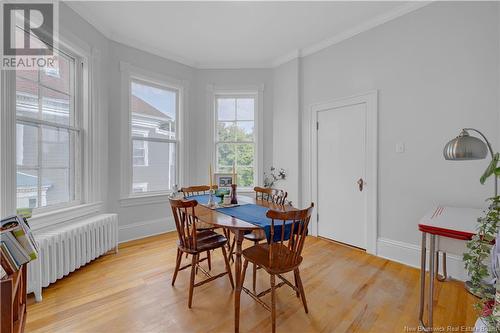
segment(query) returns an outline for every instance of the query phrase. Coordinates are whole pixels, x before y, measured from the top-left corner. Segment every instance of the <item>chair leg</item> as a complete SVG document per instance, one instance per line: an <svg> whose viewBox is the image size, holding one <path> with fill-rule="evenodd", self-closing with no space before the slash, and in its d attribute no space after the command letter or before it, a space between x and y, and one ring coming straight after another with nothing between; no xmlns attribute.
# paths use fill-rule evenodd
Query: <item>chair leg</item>
<svg viewBox="0 0 500 333"><path fill-rule="evenodd" d="M308 313L308 310L307 303L303 286L300 276L299 270L297 267L294 271L294 273L296 277L300 292L304 308L306 313Z"/></svg>
<svg viewBox="0 0 500 333"><path fill-rule="evenodd" d="M173 276L171 285L174 286L175 281L179 270L182 258L182 253L179 248L177 250L176 265Z"/></svg>
<svg viewBox="0 0 500 333"><path fill-rule="evenodd" d="M229 259L233 261L234 262L233 254L236 241L236 237L234 237L233 240L232 244L229 251Z"/></svg>
<svg viewBox="0 0 500 333"><path fill-rule="evenodd" d="M275 333L276 331L276 304L275 285L275 275L273 274L270 275L271 293L271 310L272 328L272 332Z"/></svg>
<svg viewBox="0 0 500 333"><path fill-rule="evenodd" d="M211 269L211 258L210 251L207 251L207 258L209 272Z"/></svg>
<svg viewBox="0 0 500 333"><path fill-rule="evenodd" d="M256 292L256 281L257 271L257 267L255 263L253 263L253 290L255 294ZM259 242L258 241L254 241L254 245L257 245Z"/></svg>
<svg viewBox="0 0 500 333"><path fill-rule="evenodd" d="M241 279L240 283L240 287L243 287L244 282L247 268L248 266L248 261L246 258L245 261L244 260L242 271L240 281Z"/></svg>
<svg viewBox="0 0 500 333"><path fill-rule="evenodd" d="M294 271L294 275L295 287L298 289L299 288L297 280L297 276L295 270ZM296 294L297 298L300 298L300 294L299 291L296 291Z"/></svg>
<svg viewBox="0 0 500 333"><path fill-rule="evenodd" d="M195 271L197 270L197 266L199 254L193 254L192 262L191 267L191 273L189 290L189 294L188 307L191 308L192 304L193 291L194 287L195 275Z"/></svg>
<svg viewBox="0 0 500 333"><path fill-rule="evenodd" d="M233 290L234 288L234 283L233 279L230 265L225 246L221 247L223 254L224 259L227 273Z"/></svg>

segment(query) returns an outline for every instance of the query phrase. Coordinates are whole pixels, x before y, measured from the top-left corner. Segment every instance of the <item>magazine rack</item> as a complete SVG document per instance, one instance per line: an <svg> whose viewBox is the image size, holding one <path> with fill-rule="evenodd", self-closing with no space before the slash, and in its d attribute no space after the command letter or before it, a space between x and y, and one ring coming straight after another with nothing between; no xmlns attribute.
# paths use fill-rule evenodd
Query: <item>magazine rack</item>
<svg viewBox="0 0 500 333"><path fill-rule="evenodd" d="M15 333L24 332L24 328L26 319L27 280L27 265L23 264L18 271L13 272L5 271L8 273L4 278L0 279L0 295L1 301L0 305L1 311L0 332L4 333ZM2 266L6 267L2 261L6 259L1 257Z"/></svg>

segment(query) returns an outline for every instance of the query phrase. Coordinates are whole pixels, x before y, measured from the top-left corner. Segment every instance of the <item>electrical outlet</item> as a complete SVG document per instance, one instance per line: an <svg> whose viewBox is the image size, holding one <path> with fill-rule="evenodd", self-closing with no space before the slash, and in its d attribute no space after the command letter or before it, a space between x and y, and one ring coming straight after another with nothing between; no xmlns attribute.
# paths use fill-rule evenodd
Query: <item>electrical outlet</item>
<svg viewBox="0 0 500 333"><path fill-rule="evenodd" d="M405 151L405 144L401 142L396 144L396 153L404 153Z"/></svg>

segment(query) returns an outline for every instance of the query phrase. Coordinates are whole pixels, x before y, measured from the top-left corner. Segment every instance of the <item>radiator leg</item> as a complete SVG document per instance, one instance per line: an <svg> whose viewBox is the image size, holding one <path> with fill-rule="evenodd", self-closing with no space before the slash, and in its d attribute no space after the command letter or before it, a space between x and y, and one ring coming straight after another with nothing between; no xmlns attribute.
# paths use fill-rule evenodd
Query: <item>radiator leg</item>
<svg viewBox="0 0 500 333"><path fill-rule="evenodd" d="M41 262L41 258L37 258L39 259L34 260L32 267L32 272L34 276L34 279L32 279L33 283L34 283L33 290L36 302L41 302L42 300L42 281Z"/></svg>

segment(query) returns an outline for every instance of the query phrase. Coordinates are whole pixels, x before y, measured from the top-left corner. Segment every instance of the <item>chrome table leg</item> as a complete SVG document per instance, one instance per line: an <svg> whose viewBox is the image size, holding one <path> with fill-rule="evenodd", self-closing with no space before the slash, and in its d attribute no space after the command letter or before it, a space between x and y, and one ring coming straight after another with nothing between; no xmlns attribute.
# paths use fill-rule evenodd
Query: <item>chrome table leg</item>
<svg viewBox="0 0 500 333"><path fill-rule="evenodd" d="M426 327L423 321L424 310L425 304L425 289L426 267L426 239L427 234L424 232L422 232L421 251L420 284L420 290L419 313L419 324L425 331Z"/></svg>

